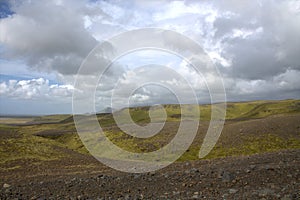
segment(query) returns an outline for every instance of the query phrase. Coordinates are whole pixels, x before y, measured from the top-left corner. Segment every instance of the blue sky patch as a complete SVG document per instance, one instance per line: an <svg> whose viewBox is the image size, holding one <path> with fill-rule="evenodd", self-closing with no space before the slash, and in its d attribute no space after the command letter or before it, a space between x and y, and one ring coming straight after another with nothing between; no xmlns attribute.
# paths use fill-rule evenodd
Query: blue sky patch
<svg viewBox="0 0 300 200"><path fill-rule="evenodd" d="M4 0L5 1L0 1L0 18L5 18L15 13L10 9L10 7L9 2Z"/></svg>

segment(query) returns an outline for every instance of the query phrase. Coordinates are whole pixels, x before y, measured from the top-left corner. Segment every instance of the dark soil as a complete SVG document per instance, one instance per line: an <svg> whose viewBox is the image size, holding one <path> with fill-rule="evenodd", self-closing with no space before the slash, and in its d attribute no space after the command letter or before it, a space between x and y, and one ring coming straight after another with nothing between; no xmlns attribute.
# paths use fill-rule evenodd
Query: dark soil
<svg viewBox="0 0 300 200"><path fill-rule="evenodd" d="M206 160L175 163L164 169L155 172L143 174L131 174L119 172L108 168L89 156L80 155L75 152L70 152L70 158L60 161L49 161L38 164L31 164L21 160L17 161L18 165L22 164L22 168L14 170L14 173L9 173L1 172L1 178L0 182L2 186L0 192L0 199L300 199L300 150L290 150L264 154L239 157L231 157L222 159Z"/></svg>

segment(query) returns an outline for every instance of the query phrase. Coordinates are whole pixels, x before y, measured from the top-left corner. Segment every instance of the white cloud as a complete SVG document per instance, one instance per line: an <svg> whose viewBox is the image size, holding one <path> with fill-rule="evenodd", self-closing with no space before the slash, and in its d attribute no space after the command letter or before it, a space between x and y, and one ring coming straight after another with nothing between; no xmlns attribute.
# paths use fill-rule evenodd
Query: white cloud
<svg viewBox="0 0 300 200"><path fill-rule="evenodd" d="M8 88L6 84L7 83L2 82L4 83L0 83L0 94L3 95L7 93L8 92Z"/></svg>
<svg viewBox="0 0 300 200"><path fill-rule="evenodd" d="M12 8L16 13L10 17L1 19L0 24L0 43L5 47L5 53L1 55L2 58L15 60L20 59L24 60L31 67L38 70L47 71L57 71L63 74L70 74L76 72L82 61L91 49L96 45L96 41L88 32L84 27L84 17L87 10L85 4L87 1L81 0L76 2L67 0L60 3L53 1L42 2L36 1L24 1Z"/></svg>
<svg viewBox="0 0 300 200"><path fill-rule="evenodd" d="M38 79L22 80L16 81L18 80L9 80L8 82L4 82L0 83L0 94L4 96L9 97L16 99L37 99L42 101L45 100L52 100L53 98L57 101L64 101L68 100L66 99L67 97L70 101L70 98L74 89L75 88L71 85L59 85L55 84L53 85L49 84L49 80L43 79L44 78L40 78Z"/></svg>
<svg viewBox="0 0 300 200"><path fill-rule="evenodd" d="M287 98L299 98L300 85L300 81L299 79L300 75L300 71L288 69L287 71L276 76L271 79L265 80L260 79L256 80L251 80L235 79L229 78L225 79L227 94L229 99L243 100L260 99L275 99L284 97Z"/></svg>
<svg viewBox="0 0 300 200"><path fill-rule="evenodd" d="M12 7L15 13L11 16L0 20L0 59L1 74L23 77L27 80L0 81L0 95L10 98L31 99L45 99L55 101L70 100L75 75L82 61L93 47L100 41L127 30L146 27L158 27L177 31L193 39L201 45L216 65L224 78L228 100L240 100L270 98L299 98L300 91L298 78L300 74L299 56L300 48L300 24L300 2L296 0L278 2L273 0L240 2L235 0L225 2L219 1L96 1L80 0L50 1L26 0ZM121 105L126 99L125 95L127 90L140 87L146 80L176 86L184 96L190 84L197 92L198 97L205 100L210 97L207 92L206 84L214 85L218 80L216 74L212 73L210 69L201 69L202 77L190 68L180 59L158 52L157 54L145 51L131 55L125 56L122 61L112 66L101 80L98 87L100 106L108 104L110 95L115 91L117 104ZM169 103L174 101L167 91L159 87L145 87L133 93L133 98L138 103L144 102ZM186 44L166 35L164 40L168 46L175 43L183 49L187 48ZM174 73L162 68L143 68L135 70L141 64L165 65L172 68ZM93 88L89 83L88 79L93 78L88 71L84 76L87 89ZM102 59L101 64L107 64L110 60ZM192 55L193 59L201 60L198 55ZM131 45L126 40L123 45ZM110 44L110 51L115 47ZM62 84L52 84L58 81ZM118 87L113 89L118 82Z"/></svg>

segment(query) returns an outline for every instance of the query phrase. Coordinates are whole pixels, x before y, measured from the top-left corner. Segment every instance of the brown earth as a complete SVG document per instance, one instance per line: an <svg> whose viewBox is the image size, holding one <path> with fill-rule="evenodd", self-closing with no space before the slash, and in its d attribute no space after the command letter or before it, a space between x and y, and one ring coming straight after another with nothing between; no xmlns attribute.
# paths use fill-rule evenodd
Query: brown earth
<svg viewBox="0 0 300 200"><path fill-rule="evenodd" d="M91 156L82 154L73 150L61 147L56 147L61 152L70 156L61 159L48 161L21 159L1 164L0 169L0 199L279 199L283 200L294 199L300 199L300 149L280 150L273 152L256 154L249 156L240 156L203 160L176 162L160 171L142 174L131 174L116 171L105 166ZM287 116L273 116L261 119L227 121L218 144L224 146L237 146L244 142L240 138L247 136L260 136L269 132L283 139L300 138L300 114ZM55 137L60 135L57 131L45 131L38 133L37 137L50 135ZM202 132L207 129L207 124L202 123L196 140L203 138ZM9 131L2 134L3 138L14 137L19 135L11 135ZM172 127L172 122L167 125Z"/></svg>
<svg viewBox="0 0 300 200"><path fill-rule="evenodd" d="M266 154L218 159L175 163L162 170L155 172L143 174L131 174L119 172L108 168L89 156L82 156L74 152L70 152L70 158L64 160L59 162L54 161L44 162L39 165L31 165L23 160L22 166L27 166L10 174L1 171L1 178L0 182L2 186L0 193L0 199L119 199L221 199L300 199L300 150L289 150L272 153L266 153ZM17 161L19 166L21 161Z"/></svg>

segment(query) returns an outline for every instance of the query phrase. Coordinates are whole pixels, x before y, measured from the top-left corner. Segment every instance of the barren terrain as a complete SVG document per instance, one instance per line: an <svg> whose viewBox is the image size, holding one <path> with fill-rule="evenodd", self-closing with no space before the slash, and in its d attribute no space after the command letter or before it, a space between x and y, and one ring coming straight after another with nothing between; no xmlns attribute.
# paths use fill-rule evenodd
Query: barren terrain
<svg viewBox="0 0 300 200"><path fill-rule="evenodd" d="M200 123L199 130L194 142L188 150L178 161L159 171L141 174L134 174L119 172L109 168L99 162L89 154L82 144L77 134L71 117L66 115L62 116L50 116L21 120L5 118L0 127L0 153L1 157L0 168L0 199L283 199L300 199L300 105L298 99L268 103L264 102L236 103L229 104L228 117L221 136L217 144L211 153L203 159L199 160L197 156L208 125L204 111L204 119ZM147 140L135 139L124 135L111 121L108 114L103 114L98 116L100 123L103 123L108 136L114 143L127 150L138 152L156 149L165 144L173 137L179 122L174 115L176 107L169 111L172 115L159 135ZM140 110L135 110L133 115L139 123L145 123L147 119ZM137 144L133 146L129 144Z"/></svg>

